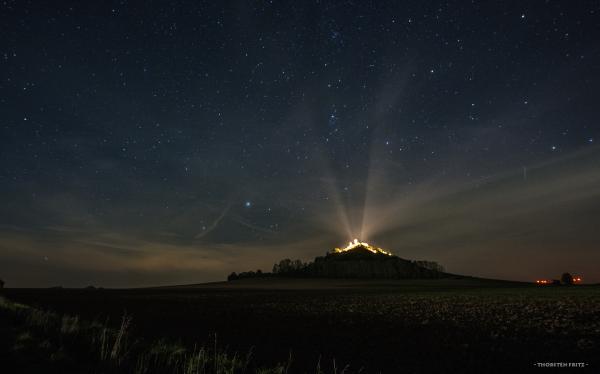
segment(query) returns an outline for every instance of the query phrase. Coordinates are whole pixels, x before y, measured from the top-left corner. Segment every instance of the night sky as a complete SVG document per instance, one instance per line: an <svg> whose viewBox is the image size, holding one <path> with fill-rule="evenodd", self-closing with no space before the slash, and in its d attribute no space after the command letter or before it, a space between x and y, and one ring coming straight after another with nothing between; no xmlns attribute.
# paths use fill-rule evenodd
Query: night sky
<svg viewBox="0 0 600 374"><path fill-rule="evenodd" d="M437 261L454 273L518 280L559 277L566 270L591 282L600 282L600 38L600 5L599 1L566 1L489 2L367 1L61 2L3 1L0 7L0 275L8 286L142 286L223 280L230 271L270 270L273 263L285 257L309 260L355 237L389 250L402 258Z"/></svg>

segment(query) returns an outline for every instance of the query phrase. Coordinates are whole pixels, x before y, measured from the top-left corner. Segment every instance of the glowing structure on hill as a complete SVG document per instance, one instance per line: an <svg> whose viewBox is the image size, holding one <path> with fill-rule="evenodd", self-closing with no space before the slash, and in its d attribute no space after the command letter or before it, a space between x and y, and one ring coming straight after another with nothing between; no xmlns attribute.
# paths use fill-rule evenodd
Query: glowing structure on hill
<svg viewBox="0 0 600 374"><path fill-rule="evenodd" d="M342 253L354 250L360 248L365 249L375 254L383 254L389 256L393 256L391 253L377 247L369 245L368 243L358 241L358 239L354 239L354 241L349 242L348 246L344 248L335 248L333 252L336 253Z"/></svg>

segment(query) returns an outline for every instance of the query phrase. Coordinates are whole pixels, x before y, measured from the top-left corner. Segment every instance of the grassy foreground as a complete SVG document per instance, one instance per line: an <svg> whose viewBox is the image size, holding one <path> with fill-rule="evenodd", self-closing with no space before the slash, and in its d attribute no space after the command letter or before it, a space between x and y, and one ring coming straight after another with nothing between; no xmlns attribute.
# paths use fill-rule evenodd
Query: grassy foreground
<svg viewBox="0 0 600 374"><path fill-rule="evenodd" d="M11 369L10 372L40 372L131 373L191 373L221 374L246 373L252 357L251 350L243 357L218 350L216 335L213 347L195 347L188 349L179 344L164 340L148 341L134 337L130 332L131 317L123 315L119 329L109 328L108 323L83 321L77 315L64 315L41 310L0 297L0 356L4 369ZM252 372L263 374L280 374L288 372L289 363L284 363L274 367L254 370Z"/></svg>
<svg viewBox="0 0 600 374"><path fill-rule="evenodd" d="M0 360L20 368L7 372L146 373L323 373L523 373L545 371L537 363L582 363L577 372L600 372L600 286L546 287L510 282L475 279L449 279L381 281L284 279L251 279L222 283L146 289L4 289L3 294L12 301L0 307Z"/></svg>

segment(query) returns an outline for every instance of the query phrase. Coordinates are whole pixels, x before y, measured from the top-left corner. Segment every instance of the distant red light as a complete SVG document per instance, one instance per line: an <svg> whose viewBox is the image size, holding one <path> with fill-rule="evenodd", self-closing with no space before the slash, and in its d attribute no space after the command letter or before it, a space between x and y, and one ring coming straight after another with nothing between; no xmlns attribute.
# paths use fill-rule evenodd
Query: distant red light
<svg viewBox="0 0 600 374"><path fill-rule="evenodd" d="M559 282L545 279L538 279L540 280L535 280L535 283L539 285L546 285L553 284L553 282ZM582 283L583 279L581 277L577 276L576 276L572 278L572 283Z"/></svg>

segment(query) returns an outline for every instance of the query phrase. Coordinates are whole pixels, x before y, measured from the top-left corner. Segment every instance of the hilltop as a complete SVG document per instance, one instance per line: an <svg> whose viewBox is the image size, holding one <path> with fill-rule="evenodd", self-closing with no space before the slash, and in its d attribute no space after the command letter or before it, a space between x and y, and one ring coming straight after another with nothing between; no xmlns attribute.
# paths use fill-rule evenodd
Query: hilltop
<svg viewBox="0 0 600 374"><path fill-rule="evenodd" d="M443 278L451 275L444 272L443 266L431 261L417 261L404 259L394 255L389 251L373 246L356 239L343 248L335 248L324 256L317 257L311 262L305 263L299 260L285 259L274 265L272 273L265 273L260 270L238 273L232 273L227 280L262 277L288 277L311 278L343 278L372 279L420 279Z"/></svg>

